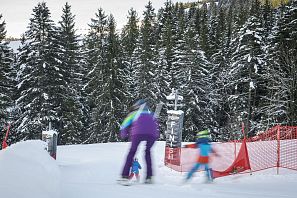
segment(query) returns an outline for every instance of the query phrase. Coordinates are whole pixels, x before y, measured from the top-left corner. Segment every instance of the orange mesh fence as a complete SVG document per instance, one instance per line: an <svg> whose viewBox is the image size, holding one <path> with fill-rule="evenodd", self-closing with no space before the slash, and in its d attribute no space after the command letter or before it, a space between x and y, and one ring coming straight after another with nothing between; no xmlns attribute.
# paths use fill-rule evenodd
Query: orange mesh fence
<svg viewBox="0 0 297 198"><path fill-rule="evenodd" d="M214 177L219 177L239 173L246 173L252 171L257 171L275 167L280 167L297 170L297 127L281 126L275 126L264 133L248 139L234 142L218 143L212 143L214 149L219 156L211 156L210 166L214 172ZM186 172L190 170L196 161L199 153L199 149L183 148L172 148L166 147L165 154L165 165L177 171Z"/></svg>

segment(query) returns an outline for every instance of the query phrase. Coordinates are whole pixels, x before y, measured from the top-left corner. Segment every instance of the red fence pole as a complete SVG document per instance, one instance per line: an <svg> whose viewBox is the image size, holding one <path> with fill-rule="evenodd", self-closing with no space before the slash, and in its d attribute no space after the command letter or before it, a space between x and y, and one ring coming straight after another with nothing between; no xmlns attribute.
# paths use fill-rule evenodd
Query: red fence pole
<svg viewBox="0 0 297 198"><path fill-rule="evenodd" d="M6 141L7 141L9 130L10 132L10 124L9 126L8 124L7 129L4 139L2 143L2 149L4 149L8 146Z"/></svg>
<svg viewBox="0 0 297 198"><path fill-rule="evenodd" d="M280 160L280 125L278 125L277 132L277 174L279 174Z"/></svg>

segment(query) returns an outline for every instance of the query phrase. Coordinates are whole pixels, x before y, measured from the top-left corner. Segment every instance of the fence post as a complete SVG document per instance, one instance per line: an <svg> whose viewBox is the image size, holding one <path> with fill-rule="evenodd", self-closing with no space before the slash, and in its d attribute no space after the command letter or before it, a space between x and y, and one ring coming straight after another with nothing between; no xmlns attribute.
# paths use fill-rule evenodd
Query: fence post
<svg viewBox="0 0 297 198"><path fill-rule="evenodd" d="M4 148L8 147L7 142L8 136L10 129L10 124L8 124L6 133L2 143L2 149L6 149Z"/></svg>
<svg viewBox="0 0 297 198"><path fill-rule="evenodd" d="M279 174L280 160L280 125L278 125L277 130L277 174Z"/></svg>

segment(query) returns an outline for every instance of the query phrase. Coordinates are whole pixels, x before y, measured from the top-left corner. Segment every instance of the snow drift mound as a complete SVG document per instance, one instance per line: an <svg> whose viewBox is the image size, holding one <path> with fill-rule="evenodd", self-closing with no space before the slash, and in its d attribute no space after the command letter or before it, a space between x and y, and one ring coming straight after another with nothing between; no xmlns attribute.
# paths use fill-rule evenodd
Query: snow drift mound
<svg viewBox="0 0 297 198"><path fill-rule="evenodd" d="M20 142L0 151L0 197L11 198L58 198L60 195L60 170L55 160L45 151L46 143L39 140L32 140L28 141Z"/></svg>

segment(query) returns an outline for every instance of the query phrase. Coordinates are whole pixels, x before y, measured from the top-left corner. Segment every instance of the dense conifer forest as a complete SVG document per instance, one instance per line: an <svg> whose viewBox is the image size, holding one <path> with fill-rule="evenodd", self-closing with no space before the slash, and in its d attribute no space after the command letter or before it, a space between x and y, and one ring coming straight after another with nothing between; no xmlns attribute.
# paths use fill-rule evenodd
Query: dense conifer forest
<svg viewBox="0 0 297 198"><path fill-rule="evenodd" d="M1 131L6 123L11 123L10 143L28 139L39 139L42 131L47 129L49 122L59 133L59 144L76 144L120 141L118 134L120 124L128 112L129 106L138 98L147 98L153 111L159 102L167 103L166 96L170 94L174 87L184 99L181 110L185 111L183 137L183 141L193 141L197 131L206 128L213 128L213 141L227 141L238 137L242 122L245 123L247 136L252 136L275 125L297 125L297 0L280 1L264 0L210 0L200 2L184 3L173 3L167 0L161 9L155 10L151 2L147 2L144 13L139 13L132 8L127 11L128 18L125 26L119 29L113 15L106 15L104 10L100 7L89 22L89 32L85 35L78 35L74 16L68 3L62 8L63 14L58 22L51 20L51 12L45 2L40 2L33 8L31 17L28 23L28 28L23 34L18 51L15 55L5 39L6 33L5 17L0 14L0 125ZM169 107L165 105L162 110L160 120L161 140L165 140L166 118L166 111ZM0 141L4 134L2 130Z"/></svg>

